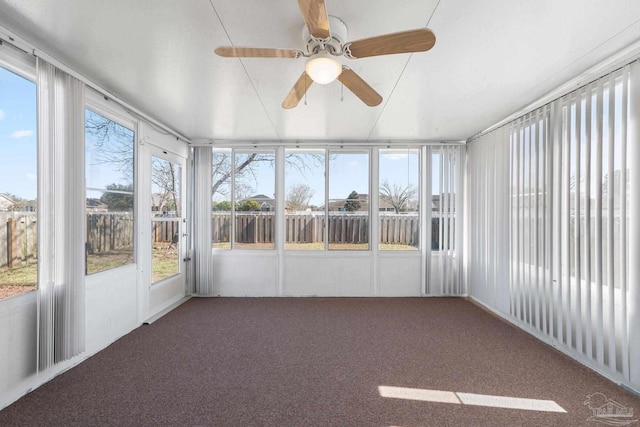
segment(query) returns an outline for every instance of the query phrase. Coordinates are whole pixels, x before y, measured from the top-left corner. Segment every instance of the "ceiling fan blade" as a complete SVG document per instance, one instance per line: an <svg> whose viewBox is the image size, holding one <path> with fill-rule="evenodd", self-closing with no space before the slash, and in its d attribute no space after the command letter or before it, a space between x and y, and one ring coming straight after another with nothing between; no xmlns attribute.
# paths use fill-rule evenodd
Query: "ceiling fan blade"
<svg viewBox="0 0 640 427"><path fill-rule="evenodd" d="M324 0L298 0L298 3L305 22L311 35L316 38L321 39L329 39L331 35L329 25L328 16Z"/></svg>
<svg viewBox="0 0 640 427"><path fill-rule="evenodd" d="M215 49L216 54L223 57L250 57L273 58L296 58L302 55L302 51L294 49L257 48L247 47L239 47L223 46Z"/></svg>
<svg viewBox="0 0 640 427"><path fill-rule="evenodd" d="M382 97L358 75L350 69L344 68L342 72L337 79L367 105L372 107L379 105L382 101Z"/></svg>
<svg viewBox="0 0 640 427"><path fill-rule="evenodd" d="M428 29L424 28L388 34L360 40L348 43L344 47L346 56L353 59L382 55L403 53L420 52L429 50L434 46L436 39L434 33Z"/></svg>
<svg viewBox="0 0 640 427"><path fill-rule="evenodd" d="M304 71L301 76L298 80L294 85L282 104L282 108L289 109L296 107L307 91L313 82L313 81Z"/></svg>

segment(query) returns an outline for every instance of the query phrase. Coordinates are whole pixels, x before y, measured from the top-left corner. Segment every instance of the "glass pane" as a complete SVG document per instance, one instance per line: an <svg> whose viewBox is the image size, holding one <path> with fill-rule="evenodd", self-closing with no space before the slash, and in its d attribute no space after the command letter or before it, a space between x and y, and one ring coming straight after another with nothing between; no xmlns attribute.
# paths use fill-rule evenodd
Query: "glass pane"
<svg viewBox="0 0 640 427"><path fill-rule="evenodd" d="M132 191L133 187L134 163L134 131L97 113L87 109L85 113L85 161L86 187L96 189L119 190Z"/></svg>
<svg viewBox="0 0 640 427"><path fill-rule="evenodd" d="M85 273L90 274L133 263L134 259L134 188L133 184L134 162L134 131L91 110L85 110L85 176L86 186Z"/></svg>
<svg viewBox="0 0 640 427"><path fill-rule="evenodd" d="M286 150L285 159L285 186L286 190L285 203L285 250L324 250L324 245L325 212L324 208L325 194L325 150Z"/></svg>
<svg viewBox="0 0 640 427"><path fill-rule="evenodd" d="M380 236L379 249L384 250L419 250L419 149L405 149L403 150L380 150L379 171L380 181L379 190Z"/></svg>
<svg viewBox="0 0 640 427"><path fill-rule="evenodd" d="M225 150L213 149L212 160L212 247L219 249L231 249L231 174L232 162L230 149Z"/></svg>
<svg viewBox="0 0 640 427"><path fill-rule="evenodd" d="M28 292L36 289L37 279L37 235L36 231L37 185L36 88L34 83L23 78L0 67L0 299Z"/></svg>
<svg viewBox="0 0 640 427"><path fill-rule="evenodd" d="M181 166L160 158L152 157L152 168L151 179L152 183L151 194L152 228L152 284L180 273L180 246L181 242L180 235L181 213L181 176L182 170Z"/></svg>
<svg viewBox="0 0 640 427"><path fill-rule="evenodd" d="M133 245L134 227L134 193L124 193L93 191L87 191L86 212L86 241L85 245L86 261L86 275L133 263L134 259Z"/></svg>
<svg viewBox="0 0 640 427"><path fill-rule="evenodd" d="M235 153L235 182L234 186L236 231L235 232L235 248L250 249L275 249L275 243L274 235L275 229L275 152L250 152L248 153Z"/></svg>
<svg viewBox="0 0 640 427"><path fill-rule="evenodd" d="M328 246L330 250L369 250L369 244L369 155L365 152L332 152L329 161L329 204L328 209L329 213Z"/></svg>

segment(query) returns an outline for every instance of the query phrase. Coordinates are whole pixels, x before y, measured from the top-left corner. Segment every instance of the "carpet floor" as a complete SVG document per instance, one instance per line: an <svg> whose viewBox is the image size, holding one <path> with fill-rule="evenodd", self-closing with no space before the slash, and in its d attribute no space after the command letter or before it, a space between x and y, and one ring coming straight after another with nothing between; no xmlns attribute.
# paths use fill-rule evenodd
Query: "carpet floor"
<svg viewBox="0 0 640 427"><path fill-rule="evenodd" d="M195 425L218 426L561 426L606 425L603 418L594 418L593 405L584 405L590 396L600 392L607 400L634 411L634 419L640 418L640 399L549 346L462 298L236 298L193 298L151 325L141 326L112 345L0 411L0 426L180 426ZM552 401L566 412L550 412L534 407L521 410L522 399L536 399L524 402Z"/></svg>

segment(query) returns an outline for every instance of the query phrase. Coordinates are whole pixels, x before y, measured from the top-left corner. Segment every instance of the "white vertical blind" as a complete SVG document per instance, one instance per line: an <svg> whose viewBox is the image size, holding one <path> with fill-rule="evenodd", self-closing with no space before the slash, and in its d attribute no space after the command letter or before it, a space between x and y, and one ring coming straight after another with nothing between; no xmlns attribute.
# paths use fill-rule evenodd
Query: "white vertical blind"
<svg viewBox="0 0 640 427"><path fill-rule="evenodd" d="M211 246L212 236L212 174L211 170L212 156L212 148L205 146L194 147L194 169L195 173L194 186L194 213L193 220L195 233L193 237L194 253L194 275L193 292L197 295L213 295Z"/></svg>
<svg viewBox="0 0 640 427"><path fill-rule="evenodd" d="M84 211L85 207L84 178L84 84L43 60L37 59L39 173L38 241L42 242L38 258L39 268L38 306L39 310L38 366L40 370L81 353L84 349L84 306Z"/></svg>
<svg viewBox="0 0 640 427"><path fill-rule="evenodd" d="M466 288L464 280L462 257L463 217L464 212L463 203L464 197L465 147L458 145L447 145L431 149L432 167L432 192L431 203L427 205L427 209L431 209L431 223L432 235L429 243L431 269L426 292L431 295L466 295Z"/></svg>
<svg viewBox="0 0 640 427"><path fill-rule="evenodd" d="M468 190L469 254L468 259L470 295L504 313L504 308L496 300L501 292L509 292L508 313L517 323L543 337L568 353L616 379L638 386L640 374L640 328L638 271L628 259L638 259L638 223L640 219L638 204L638 125L633 117L640 115L640 90L635 86L640 79L638 64L620 69L512 122L506 126L469 143ZM501 245L510 240L509 283L491 283L497 270L486 248L494 244ZM510 215L509 238L504 237L505 227L498 222L494 228L490 215L504 206L507 199ZM508 177L489 170L496 164L499 150L509 157ZM492 191L502 181L510 182L508 194Z"/></svg>
<svg viewBox="0 0 640 427"><path fill-rule="evenodd" d="M627 114L622 116L628 118L628 141L626 147L626 164L628 168L627 176L630 183L629 190L630 197L626 205L628 209L627 242L627 251L626 264L629 272L626 282L627 286L626 313L628 313L627 328L627 336L629 372L630 384L640 391L640 261L640 204L640 153L640 64L636 62L630 66L629 93L629 101Z"/></svg>
<svg viewBox="0 0 640 427"><path fill-rule="evenodd" d="M510 151L508 127L502 127L480 138L467 145L467 178L465 218L467 238L465 256L469 294L476 299L504 314L509 314L511 302L509 284L515 282L514 278L509 276L509 265L510 243L508 223L510 219L509 203L510 197L510 157L516 155L515 151Z"/></svg>

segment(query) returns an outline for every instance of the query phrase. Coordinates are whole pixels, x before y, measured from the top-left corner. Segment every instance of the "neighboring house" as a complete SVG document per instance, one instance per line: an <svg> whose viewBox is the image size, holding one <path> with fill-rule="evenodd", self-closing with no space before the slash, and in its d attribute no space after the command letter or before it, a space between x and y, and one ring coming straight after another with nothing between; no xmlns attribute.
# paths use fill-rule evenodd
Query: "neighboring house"
<svg viewBox="0 0 640 427"><path fill-rule="evenodd" d="M4 193L0 193L0 211L10 211L31 212L35 212L37 207L37 200L27 200L18 198L16 199Z"/></svg>
<svg viewBox="0 0 640 427"><path fill-rule="evenodd" d="M240 200L240 203L248 201L253 201L257 202L260 206L260 210L264 212L268 212L275 211L276 206L275 205L275 199L274 199L262 194L257 195L253 196Z"/></svg>
<svg viewBox="0 0 640 427"><path fill-rule="evenodd" d="M369 194L358 194L358 200L360 203L360 207L357 212L368 212L370 203ZM345 211L344 207L348 199L335 199L329 202L329 211ZM380 198L379 201L379 212L388 212L392 213L396 211L392 204ZM322 210L325 207L321 207Z"/></svg>
<svg viewBox="0 0 640 427"><path fill-rule="evenodd" d="M345 205L348 199L336 199L330 200L329 205L329 211L345 211ZM360 207L357 212L367 212L369 209L369 194L358 194L358 200L360 203ZM323 205L320 209L324 209Z"/></svg>
<svg viewBox="0 0 640 427"><path fill-rule="evenodd" d="M16 201L11 197L5 194L0 193L0 211L10 211L14 210L16 203Z"/></svg>
<svg viewBox="0 0 640 427"><path fill-rule="evenodd" d="M101 213L108 212L108 207L106 204L95 198L87 198L86 201L86 211L92 213Z"/></svg>

